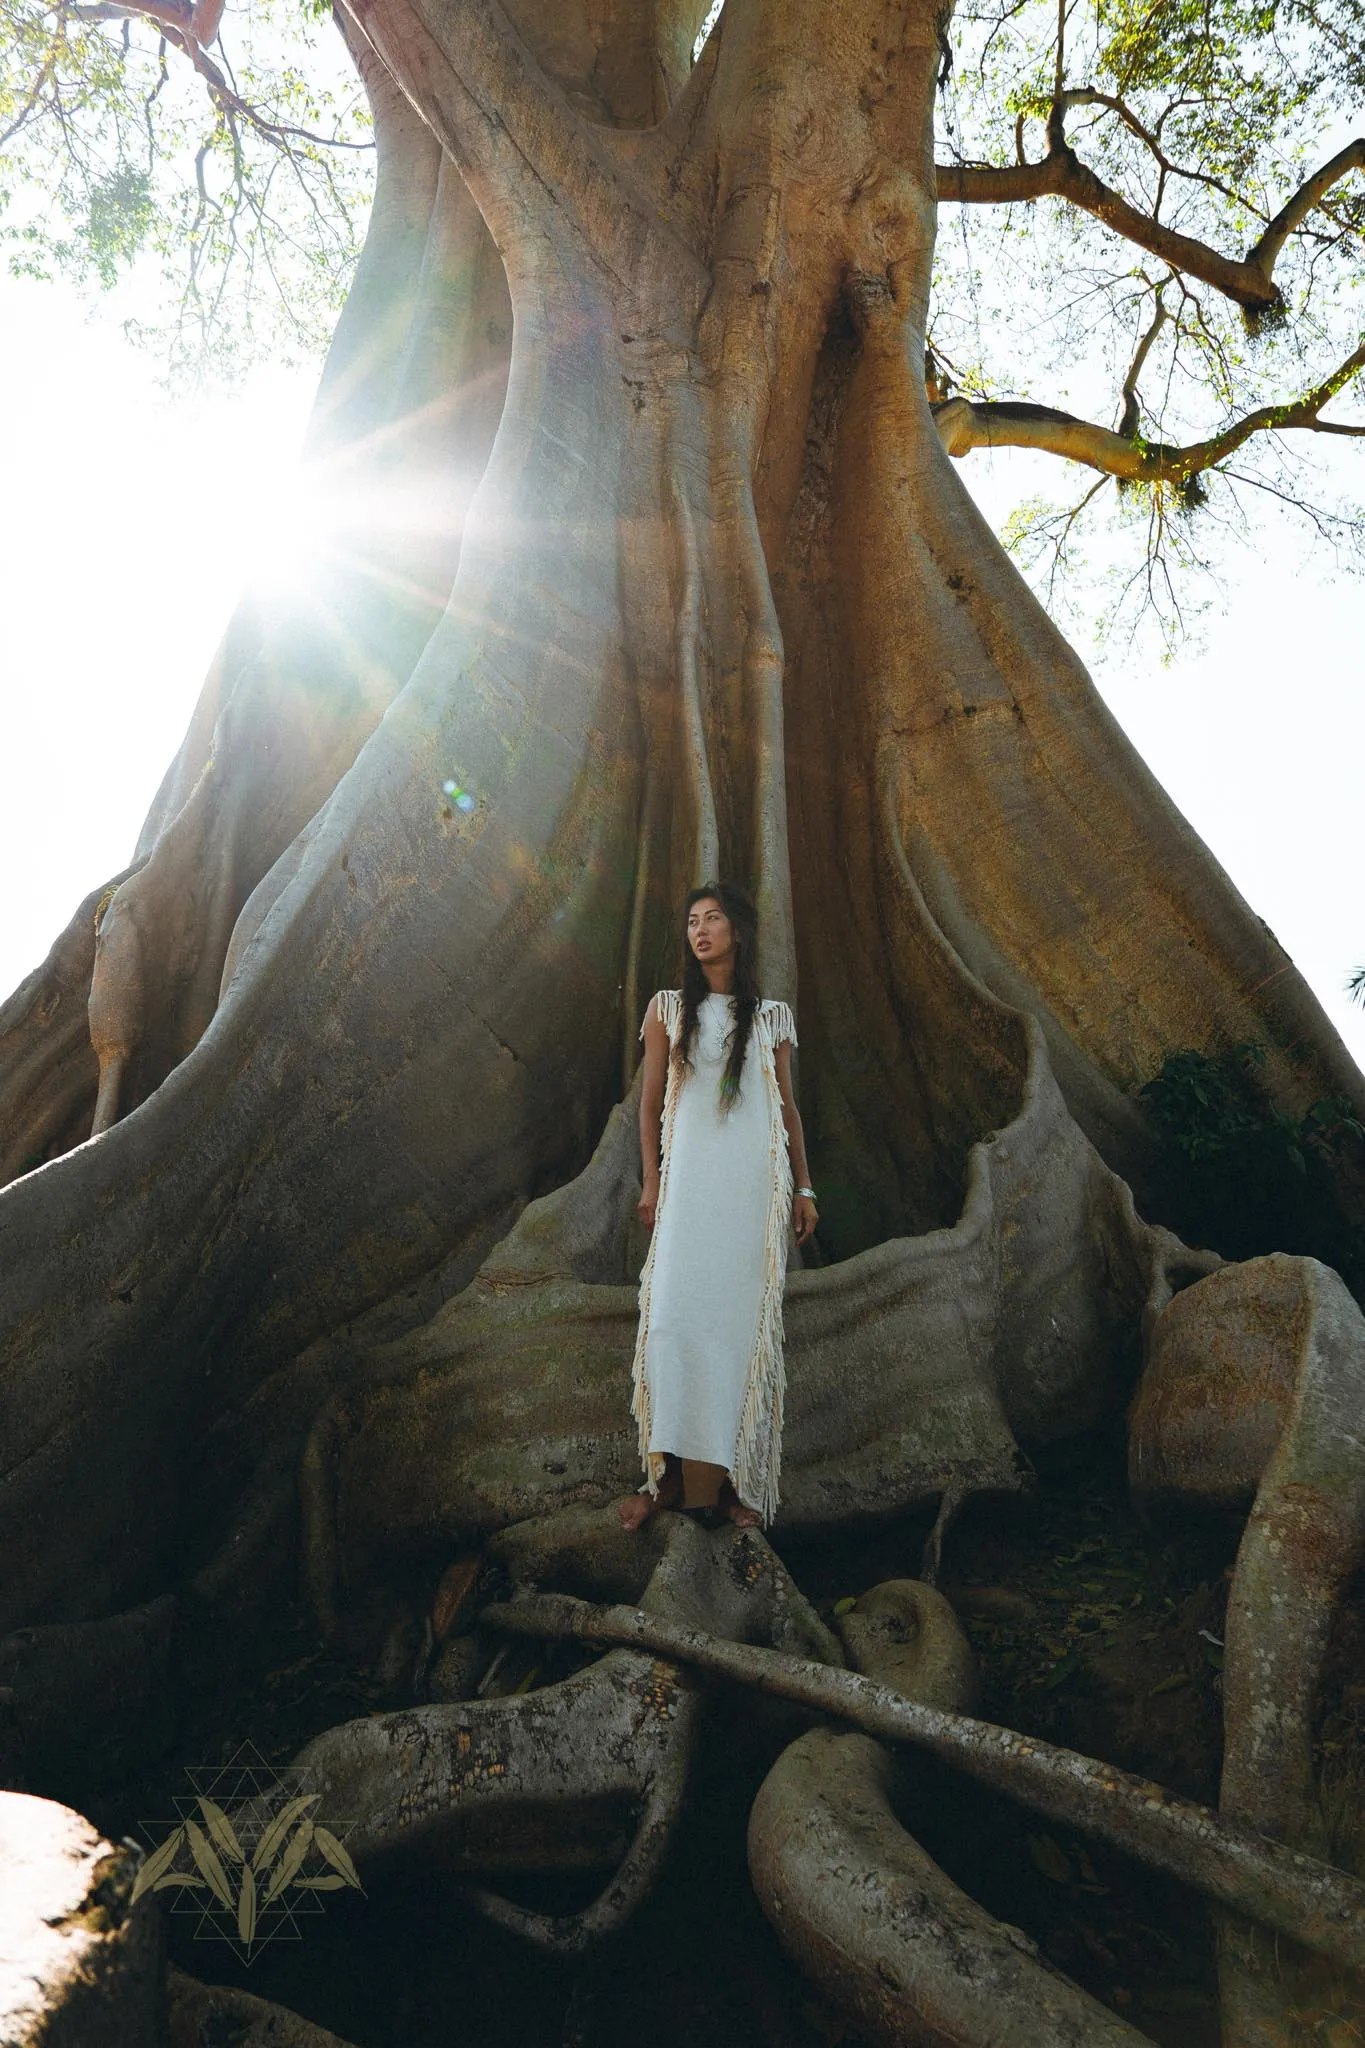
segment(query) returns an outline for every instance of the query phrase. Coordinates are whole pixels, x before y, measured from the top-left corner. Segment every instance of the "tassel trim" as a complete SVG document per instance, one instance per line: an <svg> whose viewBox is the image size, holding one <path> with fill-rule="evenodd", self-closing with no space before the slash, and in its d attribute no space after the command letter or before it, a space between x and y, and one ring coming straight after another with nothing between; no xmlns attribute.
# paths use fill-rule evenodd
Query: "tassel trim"
<svg viewBox="0 0 1365 2048"><path fill-rule="evenodd" d="M664 1454L648 1450L652 1429L652 1409L645 1369L645 1357L652 1277L658 1236L657 1219L665 1197L671 1153L671 1138L679 1094L679 1073L671 1057L668 1063L661 1126L661 1172L655 1227L640 1278L638 1303L640 1311L632 1373L632 1412L637 1419L640 1462L646 1473L646 1491L655 1496L666 1466ZM671 1049L676 1043L681 1020L681 990L659 990L654 997L658 1013L667 1031ZM639 1037L643 1040L645 1027L642 1020Z"/></svg>
<svg viewBox="0 0 1365 2048"><path fill-rule="evenodd" d="M754 1348L749 1364L730 1480L740 1500L758 1511L765 1526L775 1518L779 1502L780 1447L785 1391L783 1295L794 1184L775 1063L775 1048L784 1040L797 1044L793 1013L785 1002L764 1001L756 1014L751 1042L756 1044L768 1094L771 1180L764 1248L764 1287ZM656 1226L641 1274L639 1294L640 1315L632 1374L632 1412L638 1423L639 1456L647 1475L644 1490L656 1496L665 1467L664 1453L649 1451L652 1417L645 1365L651 1286L658 1232ZM662 1161L658 1207L661 1211L667 1188L672 1133L680 1091L677 1069L670 1059L661 1122ZM672 1046L676 1044L682 1011L681 990L660 990L654 1000Z"/></svg>
<svg viewBox="0 0 1365 2048"><path fill-rule="evenodd" d="M785 1038L797 1043L790 1007L782 1002L763 1003L756 1019L756 1035L768 1092L771 1182L764 1250L764 1287L754 1350L750 1360L731 1477L740 1500L757 1509L765 1526L775 1518L779 1502L780 1449L785 1389L783 1296L794 1183L775 1065L775 1046Z"/></svg>

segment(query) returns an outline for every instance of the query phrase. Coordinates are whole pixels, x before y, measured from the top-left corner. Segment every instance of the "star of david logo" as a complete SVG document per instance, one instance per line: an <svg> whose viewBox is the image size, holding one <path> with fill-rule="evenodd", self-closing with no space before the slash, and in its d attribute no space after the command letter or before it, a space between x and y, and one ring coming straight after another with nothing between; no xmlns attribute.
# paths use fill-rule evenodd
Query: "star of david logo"
<svg viewBox="0 0 1365 2048"><path fill-rule="evenodd" d="M272 1939L301 1940L300 1920L325 1912L322 1894L347 1888L364 1889L342 1838L314 1818L322 1796L309 1769L275 1768L247 1741L220 1765L186 1769L191 1793L174 1800L181 1824L145 1859L135 1882L133 1900L150 1891L175 1890L171 1913L198 1919L194 1937L228 1939L249 1965Z"/></svg>

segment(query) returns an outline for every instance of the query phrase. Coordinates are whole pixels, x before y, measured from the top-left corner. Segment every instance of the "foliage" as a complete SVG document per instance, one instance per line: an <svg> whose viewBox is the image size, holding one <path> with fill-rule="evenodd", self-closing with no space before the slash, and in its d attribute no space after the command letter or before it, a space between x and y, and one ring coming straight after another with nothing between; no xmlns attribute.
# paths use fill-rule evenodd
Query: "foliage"
<svg viewBox="0 0 1365 2048"><path fill-rule="evenodd" d="M1337 1269L1357 1291L1365 1281L1365 1236L1344 1217L1336 1193L1341 1175L1359 1172L1365 1132L1345 1097L1320 1097L1298 1121L1275 1108L1259 1074L1266 1057L1264 1046L1243 1040L1214 1056L1187 1049L1172 1053L1142 1089L1164 1143L1177 1214L1170 1219L1177 1230L1189 1231L1188 1219L1198 1215L1219 1252L1236 1260L1275 1250L1314 1255Z"/></svg>
<svg viewBox="0 0 1365 2048"><path fill-rule="evenodd" d="M321 354L352 273L372 174L368 108L338 36L305 6L258 1L249 15L229 16L234 50L200 51L188 34L137 16L93 20L103 9L39 0L0 0L0 240L11 274L45 279L57 276L107 292L132 278L139 306L157 306L155 317L128 321L129 330L160 352L172 377L230 379L261 359L289 364Z"/></svg>
<svg viewBox="0 0 1365 2048"><path fill-rule="evenodd" d="M68 276L106 291L134 273L140 291L153 280L162 310L132 325L178 376L231 375L262 356L288 361L320 353L350 274L371 174L364 101L323 0L263 0L219 26L211 0L0 0L0 233L13 271ZM938 159L1001 168L1069 151L1140 213L1225 258L1243 258L1289 195L1348 138L1365 89L1365 0L1094 0L962 0L945 66ZM932 327L943 392L1047 403L1150 447L1194 445L1263 407L1286 407L1321 385L1359 343L1365 172L1356 167L1328 184L1294 227L1274 266L1280 300L1250 317L1223 292L1063 199L942 207ZM1092 474L1063 502L1034 494L1010 519L1006 540L1055 606L1079 588L1093 610L1096 555L1106 582L1101 631L1153 613L1172 646L1185 630L1226 540L1245 541L1252 508L1289 512L1342 565L1358 560L1365 530L1356 495L1322 473L1320 434L1269 426L1195 478L1125 485ZM1327 407L1333 427L1352 424L1354 377ZM214 17L207 49L188 30L205 7Z"/></svg>
<svg viewBox="0 0 1365 2048"><path fill-rule="evenodd" d="M1104 182L1147 215L1229 258L1243 258L1302 180L1358 133L1365 85L1365 5L1356 0L1098 0L1089 10L1048 0L964 0L955 17L952 68L943 90L939 160L1006 166L1047 155L1055 95L1062 89L1065 142ZM1193 445L1263 405L1278 405L1312 388L1360 344L1365 172L1356 169L1331 186L1289 237L1273 271L1283 297L1277 316L1248 319L1230 298L1059 199L941 208L932 332L934 352L965 395L1038 401L1157 444ZM1120 493L1113 479L1088 477L1063 500L1036 498L1014 515L1009 544L1055 595L1088 566L1109 585L1108 625L1153 606L1173 639L1183 630L1183 592L1207 580L1224 536L1241 537L1249 512L1288 506L1302 531L1342 566L1360 566L1365 534L1357 491L1339 489L1316 434L1263 432L1202 478L1203 508L1183 504L1175 487ZM1158 325L1135 389L1135 419L1123 383L1153 325ZM1359 385L1350 386L1327 411L1333 420L1360 418Z"/></svg>

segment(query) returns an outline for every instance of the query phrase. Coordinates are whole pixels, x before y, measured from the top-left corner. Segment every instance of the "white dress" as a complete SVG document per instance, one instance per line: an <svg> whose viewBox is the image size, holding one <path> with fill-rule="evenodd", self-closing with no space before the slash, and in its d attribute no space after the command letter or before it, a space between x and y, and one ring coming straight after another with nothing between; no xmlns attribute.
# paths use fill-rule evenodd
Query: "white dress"
<svg viewBox="0 0 1365 2048"><path fill-rule="evenodd" d="M793 1186L775 1059L775 1047L784 1039L797 1043L791 1009L783 1002L763 1001L755 1015L737 1097L727 1114L718 1105L733 1011L730 996L711 992L700 1005L691 1068L682 1078L669 1060L661 1127L661 1176L654 1229L641 1277L632 1405L649 1492L656 1492L667 1452L725 1467L740 1499L770 1521L777 1509L784 1378L782 1309ZM654 998L673 1047L681 1027L681 991L663 990Z"/></svg>

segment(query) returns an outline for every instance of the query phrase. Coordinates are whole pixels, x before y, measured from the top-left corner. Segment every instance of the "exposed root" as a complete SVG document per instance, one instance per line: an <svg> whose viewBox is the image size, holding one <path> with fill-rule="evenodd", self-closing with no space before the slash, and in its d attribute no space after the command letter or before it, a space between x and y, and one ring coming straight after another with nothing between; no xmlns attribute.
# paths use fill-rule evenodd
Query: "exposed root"
<svg viewBox="0 0 1365 2048"><path fill-rule="evenodd" d="M658 1621L635 1608L597 1608L571 1598L535 1595L487 1609L484 1623L528 1636L637 1646L833 1715L884 1739L915 1744L1039 1813L1107 1843L1293 1940L1355 1969L1365 1965L1365 1883L1274 1842L1112 1765L978 1721L923 1706L863 1677Z"/></svg>
<svg viewBox="0 0 1365 2048"><path fill-rule="evenodd" d="M1220 1270L1176 1296L1155 1323L1130 1435L1130 1476L1135 1499L1151 1507L1183 1501L1233 1509L1255 1496L1238 1555L1228 1606L1223 1681L1226 1729L1222 1811L1298 1847L1322 1847L1313 1760L1316 1707L1333 1613L1365 1553L1365 1319L1337 1275L1314 1260L1275 1254Z"/></svg>
<svg viewBox="0 0 1365 2048"><path fill-rule="evenodd" d="M979 1703L979 1677L975 1656L949 1601L921 1580L893 1580L870 1589L836 1625L852 1668L920 1704L955 1714L974 1715Z"/></svg>
<svg viewBox="0 0 1365 2048"><path fill-rule="evenodd" d="M1129 1442L1133 1494L1151 1507L1185 1501L1232 1509L1255 1497L1238 1552L1225 1628L1223 1688L1225 1737L1220 1809L1224 1816L1297 1848L1324 1854L1332 1847L1317 1796L1314 1742L1323 1668L1335 1613L1365 1553L1365 1449L1359 1423L1365 1408L1365 1319L1337 1275L1314 1260L1277 1254L1227 1267L1178 1295L1156 1319ZM1295 1968L1251 1928L1226 1920L1220 1929L1220 1972L1227 2048L1248 2048L1285 2035L1296 2003Z"/></svg>
<svg viewBox="0 0 1365 2048"><path fill-rule="evenodd" d="M960 1890L914 1841L894 1815L897 1761L882 1745L865 1736L818 1729L794 1742L768 1776L755 1804L749 1828L750 1867L759 1899L795 1959L849 2013L862 2036L892 2048L911 2042L949 2041L970 2048L1109 2048L1148 2040L1040 1958L1027 1936L991 1917Z"/></svg>
<svg viewBox="0 0 1365 2048"><path fill-rule="evenodd" d="M618 1933L652 1889L667 1860L684 1798L692 1752L692 1743L680 1739L662 1758L647 1784L633 1837L621 1861L596 1899L587 1907L571 1915L558 1916L534 1912L482 1887L471 1887L467 1896L491 1922L547 1951L564 1955L580 1954Z"/></svg>
<svg viewBox="0 0 1365 2048"><path fill-rule="evenodd" d="M965 2048L989 2048L1006 2038L1013 2048L1114 2048L1145 2039L1041 1959L1028 1936L991 1918L957 1887L908 1834L897 1816L907 1804L904 1762L869 1737L822 1728L807 1733L787 1749L767 1777L752 1810L748 1836L750 1869L760 1901L789 1952L851 2016L867 2038L897 2048L907 2041L951 2041ZM922 1582L894 1580L865 1594L839 1626L855 1667L907 1699L954 1714L972 1711L978 1690L975 1660L949 1603Z"/></svg>
<svg viewBox="0 0 1365 2048"><path fill-rule="evenodd" d="M288 2009L236 1987L205 1984L172 1965L167 1970L168 2018L165 2048L205 2048L208 2043L231 2042L231 2048L351 2048L351 2044L333 2032Z"/></svg>
<svg viewBox="0 0 1365 2048"><path fill-rule="evenodd" d="M568 1678L512 1698L453 1703L376 1716L333 1729L307 1746L294 1763L313 1774L323 1794L318 1816L345 1820L347 1848L359 1864L412 1854L472 1880L470 1899L491 1918L552 1952L577 1954L621 1929L654 1883L673 1836L704 1708L704 1695L670 1662L618 1650ZM728 1636L784 1644L836 1661L841 1654L759 1534L727 1528L708 1535L685 1518L662 1513L638 1535L621 1531L614 1510L570 1512L504 1532L489 1552L518 1585L584 1585L605 1592L627 1588L652 1611L679 1621L701 1619ZM502 1871L608 1871L609 1880L589 1907L564 1917L530 1912L490 1892L478 1881Z"/></svg>

